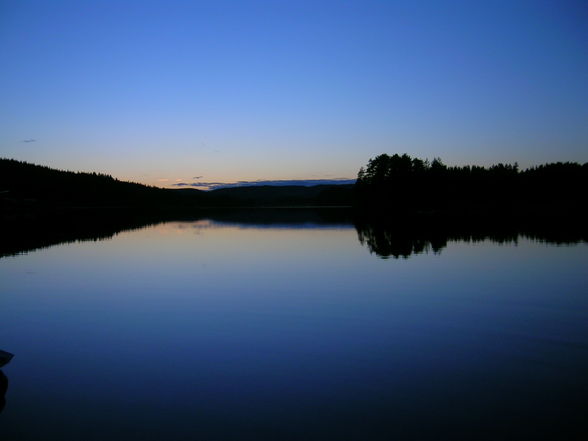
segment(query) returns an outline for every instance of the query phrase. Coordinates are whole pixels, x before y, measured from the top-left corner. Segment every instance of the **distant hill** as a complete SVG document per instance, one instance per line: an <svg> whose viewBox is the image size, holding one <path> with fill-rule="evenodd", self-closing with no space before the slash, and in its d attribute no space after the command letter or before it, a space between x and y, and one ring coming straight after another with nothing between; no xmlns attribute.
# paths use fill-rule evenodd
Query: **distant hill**
<svg viewBox="0 0 588 441"><path fill-rule="evenodd" d="M342 205L351 205L354 185L352 184L338 184L334 185L296 186L249 186L217 189L208 192L217 204L224 205L255 206L266 205L264 206L313 205L325 206Z"/></svg>
<svg viewBox="0 0 588 441"><path fill-rule="evenodd" d="M198 181L190 182L181 182L172 184L172 186L179 188L191 188L211 190L239 187L270 186L295 186L299 187L301 186L308 187L322 185L352 185L356 183L356 179L343 179L345 178L329 179L301 179L279 180L266 180L244 181L231 182L227 183Z"/></svg>

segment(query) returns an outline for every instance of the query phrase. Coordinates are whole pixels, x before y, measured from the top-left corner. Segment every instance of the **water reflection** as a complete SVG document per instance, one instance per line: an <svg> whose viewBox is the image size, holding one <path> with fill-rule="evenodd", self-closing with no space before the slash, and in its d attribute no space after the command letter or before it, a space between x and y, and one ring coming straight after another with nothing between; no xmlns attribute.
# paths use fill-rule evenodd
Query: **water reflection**
<svg viewBox="0 0 588 441"><path fill-rule="evenodd" d="M167 439L344 440L405 439L431 440L511 439L569 439L585 427L585 397L588 386L588 330L585 262L588 248L543 246L520 235L562 244L585 239L581 229L516 222L446 221L429 217L394 222L297 211L236 213L228 211L203 215L196 222L172 222L113 237L110 241L62 246L43 252L0 260L2 346L24 357L10 372L9 409L3 413L0 439ZM142 220L108 224L80 220L68 240L103 237L141 225ZM518 241L518 246L457 246L451 241L484 239L507 242ZM442 252L440 257L382 261L376 255L411 256L427 250ZM71 221L54 225L51 240L57 239ZM39 233L27 246L48 244Z"/></svg>
<svg viewBox="0 0 588 441"><path fill-rule="evenodd" d="M272 209L257 208L259 209L222 209L192 212L188 215L173 213L140 213L117 210L113 211L106 210L97 212L89 211L62 213L46 213L42 215L11 219L0 219L0 258L24 253L64 243L71 243L83 241L98 241L110 239L121 232L139 229L170 221L188 221L211 220L217 223L246 225L258 227L275 226L285 226L290 228L351 225L352 217L350 209L302 209L298 208Z"/></svg>
<svg viewBox="0 0 588 441"><path fill-rule="evenodd" d="M456 221L436 218L417 217L406 220L382 222L362 219L356 219L354 223L360 243L368 248L371 253L383 258L407 258L412 255L430 252L439 253L451 242L461 242L474 243L488 240L500 244L517 244L519 239L524 238L545 242L558 245L584 242L588 240L585 226L566 220L563 226L561 220L547 222L543 221L527 222L500 222L477 219Z"/></svg>
<svg viewBox="0 0 588 441"><path fill-rule="evenodd" d="M517 243L520 237L557 244L568 244L588 241L587 224L580 219L559 218L532 219L445 217L424 215L382 220L364 217L349 209L326 208L322 209L303 209L299 208L271 209L219 209L212 211L199 211L186 216L162 213L147 215L136 213L107 212L44 216L0 222L0 257L19 254L63 243L82 241L97 241L110 239L121 232L138 229L170 221L196 221L208 220L214 224L235 225L259 228L319 228L326 227L355 228L360 243L368 248L371 253L383 258L407 258L413 255L429 252L439 253L452 241L476 242L488 240L498 243Z"/></svg>
<svg viewBox="0 0 588 441"><path fill-rule="evenodd" d="M166 217L140 216L133 216L126 213L82 213L63 215L53 213L44 215L0 221L0 257L4 257L28 252L64 243L72 243L80 241L97 241L110 239L120 232L141 228L164 221Z"/></svg>

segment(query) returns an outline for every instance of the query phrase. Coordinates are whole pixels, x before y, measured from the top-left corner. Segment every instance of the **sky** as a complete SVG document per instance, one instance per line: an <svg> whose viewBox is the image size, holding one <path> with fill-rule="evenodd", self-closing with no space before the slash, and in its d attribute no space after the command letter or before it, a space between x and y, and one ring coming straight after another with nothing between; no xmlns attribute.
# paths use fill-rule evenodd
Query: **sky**
<svg viewBox="0 0 588 441"><path fill-rule="evenodd" d="M105 172L118 178L167 187L180 183L354 178L361 165L380 153L403 153L422 158L440 157L447 165L517 163L523 168L552 161L588 162L588 4L584 1L365 1L178 1L0 0L0 156L71 170Z"/></svg>

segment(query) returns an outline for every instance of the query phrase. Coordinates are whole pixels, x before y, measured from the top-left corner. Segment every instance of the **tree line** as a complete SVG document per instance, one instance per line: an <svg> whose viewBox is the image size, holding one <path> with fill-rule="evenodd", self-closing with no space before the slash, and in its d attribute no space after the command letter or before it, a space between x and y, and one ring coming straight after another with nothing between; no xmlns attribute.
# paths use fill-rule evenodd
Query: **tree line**
<svg viewBox="0 0 588 441"><path fill-rule="evenodd" d="M472 165L460 166L446 166L439 157L431 161L414 158L406 154L382 154L369 160L366 166L359 170L356 186L356 205L370 210L421 209L450 209L487 207L492 208L522 208L532 206L536 208L543 205L565 207L583 208L585 204L585 188L588 188L588 163L556 162L520 170L517 164L505 164L501 163L488 167Z"/></svg>
<svg viewBox="0 0 588 441"><path fill-rule="evenodd" d="M474 212L480 213L492 211L509 212L574 214L587 212L585 190L588 186L588 164L558 162L520 170L517 164L499 164L489 167L475 166L446 166L439 157L429 161L398 154L382 154L372 159L359 170L356 185L340 185L272 187L241 187L215 190L208 192L191 189L165 189L119 180L105 174L63 171L10 159L0 159L0 217L5 213L47 209L53 207L123 207L148 210L161 209L195 209L207 207L309 206L353 206L361 212L389 213L412 212Z"/></svg>
<svg viewBox="0 0 588 441"><path fill-rule="evenodd" d="M136 183L119 180L107 174L92 172L76 172L60 170L16 160L0 158L0 207L5 210L20 209L44 209L55 207L139 207L146 208L192 204L198 204L202 192L192 191L188 199L184 193Z"/></svg>

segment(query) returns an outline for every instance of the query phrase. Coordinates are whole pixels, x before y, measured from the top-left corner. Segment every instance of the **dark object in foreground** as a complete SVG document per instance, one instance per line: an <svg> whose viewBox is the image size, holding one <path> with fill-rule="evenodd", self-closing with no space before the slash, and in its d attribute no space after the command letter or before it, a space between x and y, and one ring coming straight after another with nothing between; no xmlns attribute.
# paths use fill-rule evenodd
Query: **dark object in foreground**
<svg viewBox="0 0 588 441"><path fill-rule="evenodd" d="M4 373L0 370L0 414L4 408L6 403L5 396L6 393L8 388L8 379Z"/></svg>
<svg viewBox="0 0 588 441"><path fill-rule="evenodd" d="M1 413L5 406L5 399L4 397L8 388L8 379L0 369L0 411ZM10 362L14 355L5 351L0 350L0 368Z"/></svg>
<svg viewBox="0 0 588 441"><path fill-rule="evenodd" d="M8 363L10 362L14 355L8 352L0 350L0 367L2 367Z"/></svg>

